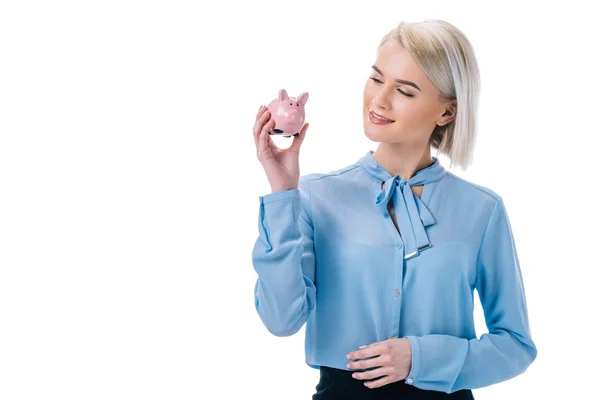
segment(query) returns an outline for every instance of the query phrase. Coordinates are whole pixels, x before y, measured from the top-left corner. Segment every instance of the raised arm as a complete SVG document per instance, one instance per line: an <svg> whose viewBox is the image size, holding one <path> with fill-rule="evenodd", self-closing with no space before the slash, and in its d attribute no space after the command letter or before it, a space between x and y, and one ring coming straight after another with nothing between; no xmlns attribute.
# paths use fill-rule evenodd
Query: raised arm
<svg viewBox="0 0 600 400"><path fill-rule="evenodd" d="M308 318L310 312L314 307L316 295L315 276L315 256L313 244L313 228L310 210L310 194L306 185L300 184L299 189L285 190L260 197L259 224L259 235L253 248L252 261L258 276L255 288L255 307L263 323L270 332L277 336L289 336L299 331Z"/></svg>

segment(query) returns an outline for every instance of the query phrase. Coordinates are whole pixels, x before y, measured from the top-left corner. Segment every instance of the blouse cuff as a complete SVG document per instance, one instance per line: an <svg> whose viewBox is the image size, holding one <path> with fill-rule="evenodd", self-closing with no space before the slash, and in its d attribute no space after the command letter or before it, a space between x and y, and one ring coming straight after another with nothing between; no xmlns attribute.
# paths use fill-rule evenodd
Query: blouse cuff
<svg viewBox="0 0 600 400"><path fill-rule="evenodd" d="M283 190L272 193L267 194L259 197L261 204L267 204L278 201L293 198L300 198L299 189L291 189L289 190Z"/></svg>
<svg viewBox="0 0 600 400"><path fill-rule="evenodd" d="M409 373L405 380L405 383L413 385L416 383L419 374L420 362L420 358L421 356L420 351L420 347L418 337L414 336L407 336L407 338L411 344L412 352L411 368Z"/></svg>

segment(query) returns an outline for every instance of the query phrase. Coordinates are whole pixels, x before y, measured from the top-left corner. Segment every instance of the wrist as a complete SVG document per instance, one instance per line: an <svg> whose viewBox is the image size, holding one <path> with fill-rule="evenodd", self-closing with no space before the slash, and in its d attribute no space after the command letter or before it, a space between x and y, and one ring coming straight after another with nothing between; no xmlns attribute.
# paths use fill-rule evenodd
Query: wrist
<svg viewBox="0 0 600 400"><path fill-rule="evenodd" d="M272 186L271 189L271 193L274 193L283 191L294 190L298 188L299 187L291 185L289 186Z"/></svg>

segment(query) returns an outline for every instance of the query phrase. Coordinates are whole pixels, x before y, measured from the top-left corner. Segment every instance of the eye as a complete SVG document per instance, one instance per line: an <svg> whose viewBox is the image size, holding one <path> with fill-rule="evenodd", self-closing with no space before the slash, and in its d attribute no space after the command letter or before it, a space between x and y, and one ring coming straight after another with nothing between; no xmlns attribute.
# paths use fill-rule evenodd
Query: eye
<svg viewBox="0 0 600 400"><path fill-rule="evenodd" d="M414 97L414 95L410 94L407 93L398 88L397 91L404 95L404 96L409 97ZM371 77L370 79L378 83L384 83L378 79L374 77Z"/></svg>

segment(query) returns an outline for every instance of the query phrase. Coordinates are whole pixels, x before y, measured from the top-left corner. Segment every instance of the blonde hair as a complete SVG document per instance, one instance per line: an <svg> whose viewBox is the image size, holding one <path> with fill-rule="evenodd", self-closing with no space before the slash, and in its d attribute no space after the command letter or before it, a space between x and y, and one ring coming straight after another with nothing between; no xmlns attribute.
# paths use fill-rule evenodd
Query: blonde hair
<svg viewBox="0 0 600 400"><path fill-rule="evenodd" d="M464 171L471 164L477 132L477 116L480 88L480 76L476 58L471 44L464 33L446 21L429 19L422 22L402 22L384 36L377 49L379 51L383 44L392 39L397 40L411 55L433 84L441 93L442 101L456 100L456 116L451 122L443 126L437 126L432 133L430 143L436 150L450 158L451 166L457 163Z"/></svg>

